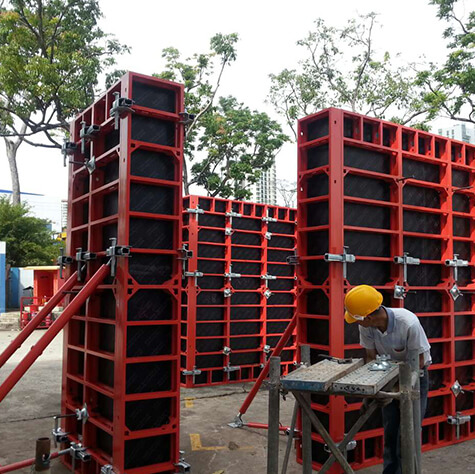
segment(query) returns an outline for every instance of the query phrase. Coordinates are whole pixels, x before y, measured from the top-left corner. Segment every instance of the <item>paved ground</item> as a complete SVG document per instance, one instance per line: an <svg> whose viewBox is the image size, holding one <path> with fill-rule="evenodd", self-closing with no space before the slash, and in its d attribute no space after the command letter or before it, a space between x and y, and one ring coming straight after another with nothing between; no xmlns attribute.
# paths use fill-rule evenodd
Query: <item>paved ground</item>
<svg viewBox="0 0 475 474"><path fill-rule="evenodd" d="M227 424L233 417L251 385L234 385L224 387L182 390L181 448L186 451L186 460L191 463L193 474L245 474L266 472L266 440L264 431L243 429L239 430L229 428ZM0 406L0 465L34 456L34 439L43 436L48 436L52 427L52 416L59 412L61 381L61 336L58 336L46 351ZM434 474L449 472L453 474L475 472L475 442L469 442L424 454L424 474ZM246 419L258 422L266 422L267 396L262 391L249 410ZM289 423L292 401L283 402L282 423ZM17 332L0 332L0 352ZM43 332L37 331L32 337L32 342L22 348L11 362L15 362ZM301 473L301 467L296 464L293 454L288 474ZM52 471L58 474L69 473L55 460ZM14 365L9 364L0 370L0 381L4 379ZM376 474L381 472L381 466L359 471L363 474ZM282 457L285 449L286 438L282 435L281 442ZM30 473L29 469L24 469L24 473Z"/></svg>

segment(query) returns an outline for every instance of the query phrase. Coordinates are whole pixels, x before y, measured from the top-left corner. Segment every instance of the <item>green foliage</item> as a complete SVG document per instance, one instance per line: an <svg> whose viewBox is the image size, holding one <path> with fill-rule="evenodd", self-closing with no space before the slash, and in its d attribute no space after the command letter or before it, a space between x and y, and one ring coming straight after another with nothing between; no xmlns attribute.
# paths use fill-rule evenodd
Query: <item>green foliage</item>
<svg viewBox="0 0 475 474"><path fill-rule="evenodd" d="M429 69L419 73L418 78L419 84L425 88L427 92L424 96L424 101L433 116L441 114L455 120L475 123L475 11L470 12L465 20L459 11L463 6L459 4L459 0L432 0L430 3L438 7L437 16L449 24L442 35L448 40L447 46L449 50L445 63L441 66L432 64Z"/></svg>
<svg viewBox="0 0 475 474"><path fill-rule="evenodd" d="M28 126L27 136L60 128L67 129L67 119L85 107L93 100L99 74L110 66L115 63L115 55L128 50L115 39L106 34L98 25L101 14L98 0L10 0L5 8L0 9L0 108L12 118L11 122L18 120ZM15 136L15 129L10 126L8 135ZM49 135L53 146L59 146L55 139Z"/></svg>
<svg viewBox="0 0 475 474"><path fill-rule="evenodd" d="M288 138L282 132L280 125L275 121L271 120L267 114L251 110L233 97L220 98L217 106L212 108L202 119L202 134L199 140L198 151L204 151L206 156L202 161L192 166L193 182L204 187L211 196L218 196L226 198L233 197L240 200L248 199L253 195L247 186L256 182L263 171L268 170L272 164L277 153Z"/></svg>
<svg viewBox="0 0 475 474"><path fill-rule="evenodd" d="M376 25L376 14L371 13L350 20L344 28L329 26L321 19L316 19L314 30L296 44L305 49L306 57L295 69L285 69L279 73L270 75L272 83L269 95L269 100L279 114L284 117L296 136L296 119L327 107L340 107L384 119L389 114L394 114L399 121L406 123L425 112L419 90L414 81L412 66L397 66L397 59L392 58L388 52L378 53L374 45L374 29Z"/></svg>
<svg viewBox="0 0 475 474"><path fill-rule="evenodd" d="M225 35L218 33L210 39L210 52L197 54L183 60L180 53L176 48L170 47L163 50L162 55L166 62L165 70L156 76L166 79L183 83L185 88L185 104L187 112L192 115L187 128L185 147L184 180L185 193L188 194L190 185L199 185L204 187L210 195L228 198L232 196L237 199L249 198L252 194L246 186L257 181L263 169L269 169L276 154L287 139L278 123L272 120L265 114L251 110L232 97L220 98L215 106L217 94L225 68L236 60L237 54L235 46L238 40L238 34Z"/></svg>
<svg viewBox="0 0 475 474"><path fill-rule="evenodd" d="M6 241L6 252L7 264L14 266L43 265L50 265L55 262L62 244L54 239L51 231L49 231L47 226L50 222L29 215L29 209L25 204L13 205L7 197L0 197L0 241Z"/></svg>

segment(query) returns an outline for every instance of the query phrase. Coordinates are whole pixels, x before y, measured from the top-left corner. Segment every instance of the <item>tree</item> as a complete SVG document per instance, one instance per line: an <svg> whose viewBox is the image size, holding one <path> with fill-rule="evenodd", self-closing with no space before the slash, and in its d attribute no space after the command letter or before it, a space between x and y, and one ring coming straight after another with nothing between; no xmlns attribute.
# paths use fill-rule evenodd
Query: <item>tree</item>
<svg viewBox="0 0 475 474"><path fill-rule="evenodd" d="M4 137L12 180L13 202L20 203L20 186L17 168L17 152L22 143L49 148L61 148L57 130L68 131L68 119L91 103L98 83L98 75L116 62L114 56L128 49L99 28L98 21L102 15L98 0L9 0L6 7L0 8L0 133ZM47 138L45 143L37 140L38 133Z"/></svg>
<svg viewBox="0 0 475 474"><path fill-rule="evenodd" d="M433 116L441 114L453 120L475 123L475 11L471 11L465 19L461 11L459 0L431 0L431 4L437 6L437 15L439 19L446 21L449 25L442 34L448 41L447 46L449 50L445 63L441 66L431 64L430 68L419 73L418 78L420 85L427 90L423 100L430 109Z"/></svg>
<svg viewBox="0 0 475 474"><path fill-rule="evenodd" d="M277 193L282 199L284 206L289 207L296 207L297 184L295 181L291 182L285 179L277 179Z"/></svg>
<svg viewBox="0 0 475 474"><path fill-rule="evenodd" d="M199 139L197 151L205 151L205 158L200 162L193 164L191 169L193 178L190 182L203 186L211 196L218 196L226 198L233 197L240 200L248 199L253 195L248 185L257 182L262 172L269 169L274 161L276 155L288 137L282 133L280 125L266 114L251 110L233 97L219 98L218 105L211 108L207 114L203 116L201 124L202 128L202 134Z"/></svg>
<svg viewBox="0 0 475 474"><path fill-rule="evenodd" d="M16 266L39 265L50 265L55 262L62 244L53 238L53 234L49 229L49 221L30 216L28 207L24 204L14 204L6 197L0 197L0 241L6 241L6 253L7 265Z"/></svg>
<svg viewBox="0 0 475 474"><path fill-rule="evenodd" d="M210 51L206 53L195 54L191 57L183 60L180 51L173 47L169 47L162 50L162 56L166 61L165 70L155 76L165 79L183 83L185 90L185 106L189 116L185 144L185 159L183 165L183 182L185 194L189 194L190 186L196 182L190 175L189 168L192 162L198 158L195 154L201 123L213 105L226 67L236 60L237 54L235 46L239 38L236 33L225 35L218 33L210 39Z"/></svg>
<svg viewBox="0 0 475 474"><path fill-rule="evenodd" d="M427 113L429 108L422 99L420 89L415 82L415 75L412 65L397 65L397 56L394 60L388 52L381 54L377 52L374 43L374 29L377 24L375 12L350 20L344 28L329 26L321 19L315 20L315 29L296 44L305 50L306 56L297 69L285 69L279 73L270 75L272 82L268 99L278 113L283 116L292 130L296 139L296 119L331 106L347 108L353 111L385 119L390 114L391 119L403 123L408 123Z"/></svg>

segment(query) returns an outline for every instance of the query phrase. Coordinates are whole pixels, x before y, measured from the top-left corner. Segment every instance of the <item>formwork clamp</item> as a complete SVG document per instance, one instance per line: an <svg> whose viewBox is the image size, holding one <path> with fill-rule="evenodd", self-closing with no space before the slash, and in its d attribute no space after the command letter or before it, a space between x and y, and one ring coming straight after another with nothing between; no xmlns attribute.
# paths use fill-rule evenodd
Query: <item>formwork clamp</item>
<svg viewBox="0 0 475 474"><path fill-rule="evenodd" d="M63 156L63 164L65 168L67 165L67 157L72 155L76 152L77 148L77 147L76 143L68 141L69 140L65 139L61 147L61 152Z"/></svg>
<svg viewBox="0 0 475 474"><path fill-rule="evenodd" d="M347 278L347 263L355 263L356 259L355 255L347 253L348 247L344 245L342 254L338 254L326 253L324 255L324 262L338 262L343 264L343 278Z"/></svg>
<svg viewBox="0 0 475 474"><path fill-rule="evenodd" d="M86 263L97 258L97 254L93 252L83 251L83 249L81 248L77 248L76 251L75 259L78 264L77 273L77 279L80 283L82 280L82 272L83 268L81 265L82 262Z"/></svg>
<svg viewBox="0 0 475 474"><path fill-rule="evenodd" d="M117 258L123 257L127 257L127 258L131 257L130 246L123 246L117 245L117 238L111 238L111 245L106 251L106 256L111 257L110 264L111 268L110 273L111 277L115 278L117 266Z"/></svg>
<svg viewBox="0 0 475 474"><path fill-rule="evenodd" d="M286 257L286 263L290 265L298 265L299 263L299 257L296 250L294 250L294 254Z"/></svg>
<svg viewBox="0 0 475 474"><path fill-rule="evenodd" d="M456 412L455 416L451 415L450 414L447 418L447 422L451 425L455 425L456 427L456 440L460 439L460 426L471 421L471 416L469 415L464 415L463 416L461 412Z"/></svg>
<svg viewBox="0 0 475 474"><path fill-rule="evenodd" d="M267 298L265 299L268 299L274 294L268 289L266 289L263 294L265 294L263 295Z"/></svg>
<svg viewBox="0 0 475 474"><path fill-rule="evenodd" d="M225 236L229 236L233 234L233 230L232 227L225 227Z"/></svg>
<svg viewBox="0 0 475 474"><path fill-rule="evenodd" d="M120 118L129 113L134 113L134 110L132 108L135 102L131 99L123 97L120 97L120 92L114 92L113 94L115 98L112 104L110 111L110 116L114 118L114 130L119 130L119 122Z"/></svg>
<svg viewBox="0 0 475 474"><path fill-rule="evenodd" d="M269 217L265 216L261 218L262 221L267 223L272 222L277 222L277 218Z"/></svg>
<svg viewBox="0 0 475 474"><path fill-rule="evenodd" d="M241 278L242 275L238 273L233 273L231 270L230 272L224 273L224 278L226 278L230 280L234 278Z"/></svg>
<svg viewBox="0 0 475 474"><path fill-rule="evenodd" d="M86 142L91 140L97 135L98 135L101 129L100 125L95 124L87 125L85 121L82 121L81 124L80 134L81 146L81 153L85 156L86 146Z"/></svg>
<svg viewBox="0 0 475 474"><path fill-rule="evenodd" d="M225 298L227 298L231 297L233 293L231 289L227 288L226 290L225 288L223 293Z"/></svg>
<svg viewBox="0 0 475 474"><path fill-rule="evenodd" d="M73 257L64 255L64 248L60 248L60 255L57 259L57 264L59 267L59 271L60 279L63 279L63 271L66 265L70 265L74 262L74 258Z"/></svg>
<svg viewBox="0 0 475 474"><path fill-rule="evenodd" d="M201 370L196 368L196 366L194 366L192 370L183 370L182 373L185 376L191 376L193 381L193 384L195 384L195 378L197 375L201 375L202 371Z"/></svg>
<svg viewBox="0 0 475 474"><path fill-rule="evenodd" d="M272 237L272 233L270 232L265 232L264 237L265 239L270 241Z"/></svg>
<svg viewBox="0 0 475 474"><path fill-rule="evenodd" d="M178 468L178 472L177 470L175 474L182 474L191 473L191 465L185 461L184 455L184 451L179 451L179 460L174 466Z"/></svg>
<svg viewBox="0 0 475 474"><path fill-rule="evenodd" d="M403 265L403 282L406 283L407 281L407 266L410 265L419 265L420 263L420 259L415 257L411 257L408 252L404 252L402 256L397 256L393 257L394 263L398 264Z"/></svg>
<svg viewBox="0 0 475 474"><path fill-rule="evenodd" d="M230 212L226 212L225 215L227 217L234 218L232 217L241 218L242 216L242 214L232 211L228 211Z"/></svg>
<svg viewBox="0 0 475 474"><path fill-rule="evenodd" d="M449 291L454 302L459 296L463 296L460 290L457 285L458 275L458 268L470 266L468 260L458 259L459 255L454 253L454 259L445 259L445 265L453 268L453 276L455 283Z"/></svg>
<svg viewBox="0 0 475 474"><path fill-rule="evenodd" d="M271 275L270 276L267 272L266 274L260 276L260 279L265 281L265 287L268 288L269 281L272 280L277 280L277 276Z"/></svg>
<svg viewBox="0 0 475 474"><path fill-rule="evenodd" d="M177 249L179 255L177 259L182 261L182 279L185 279L185 274L187 261L192 258L193 258L193 251L188 249L188 245L187 244L183 244L182 248Z"/></svg>
<svg viewBox="0 0 475 474"><path fill-rule="evenodd" d="M108 464L101 466L100 473L101 474L114 474L114 469L112 465Z"/></svg>
<svg viewBox="0 0 475 474"><path fill-rule="evenodd" d="M183 275L184 277L184 279L190 277L190 278L194 278L195 282L195 285L198 285L198 278L202 277L205 275L201 272L197 271L192 272L188 271L184 271Z"/></svg>
<svg viewBox="0 0 475 474"><path fill-rule="evenodd" d="M196 217L196 222L200 221L199 220L199 215L201 214L205 214L205 211L199 207L199 203L196 208L187 208L186 211L188 214L195 215Z"/></svg>

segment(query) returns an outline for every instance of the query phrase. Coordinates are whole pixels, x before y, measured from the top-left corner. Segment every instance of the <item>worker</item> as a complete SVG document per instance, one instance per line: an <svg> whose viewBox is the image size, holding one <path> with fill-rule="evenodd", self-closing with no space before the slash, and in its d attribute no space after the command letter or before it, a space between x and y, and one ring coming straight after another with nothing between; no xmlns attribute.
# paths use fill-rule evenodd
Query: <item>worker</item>
<svg viewBox="0 0 475 474"><path fill-rule="evenodd" d="M417 316L409 310L402 308L389 308L382 305L383 297L381 293L371 286L365 285L360 285L353 288L346 294L344 303L345 309L345 319L347 323L351 324L356 322L359 326L360 345L366 349L366 362L373 360L377 355L389 355L392 360L409 362L408 356L410 350L417 350L419 354L420 384L421 424L424 417L427 405L428 383L428 367L431 363L430 344ZM385 399L379 403L382 407L384 433L383 474L401 474L400 431L400 422L399 401L394 399ZM368 406L366 401L363 406Z"/></svg>

